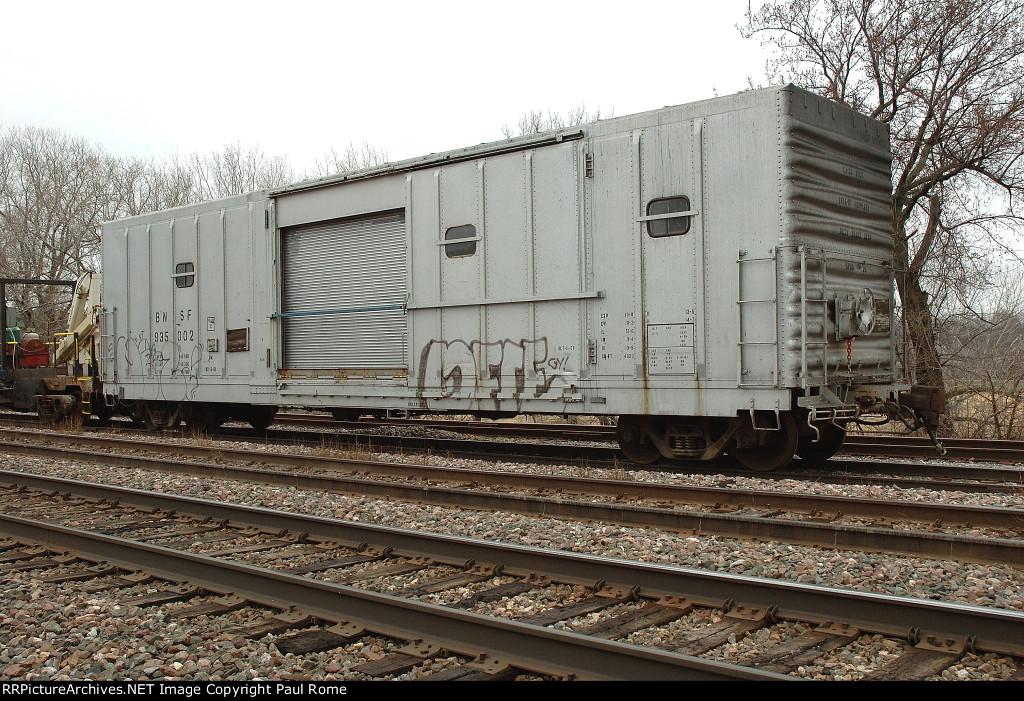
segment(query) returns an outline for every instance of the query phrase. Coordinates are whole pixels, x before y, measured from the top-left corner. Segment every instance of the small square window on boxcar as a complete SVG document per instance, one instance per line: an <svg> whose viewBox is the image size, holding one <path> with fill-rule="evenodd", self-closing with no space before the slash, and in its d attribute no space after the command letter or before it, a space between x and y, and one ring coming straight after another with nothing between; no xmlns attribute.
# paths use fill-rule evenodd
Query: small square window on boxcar
<svg viewBox="0 0 1024 701"><path fill-rule="evenodd" d="M450 258L466 257L474 255L476 251L476 244L479 239L474 226L469 224L449 228L445 231L444 242L445 255Z"/></svg>
<svg viewBox="0 0 1024 701"><path fill-rule="evenodd" d="M195 278L194 271L194 264L190 262L176 264L174 277L176 287L180 288L193 287Z"/></svg>
<svg viewBox="0 0 1024 701"><path fill-rule="evenodd" d="M686 234L689 230L692 213L690 211L690 200L685 196L655 199L648 203L646 213L647 233L652 237L662 237ZM684 216L671 216L678 213Z"/></svg>

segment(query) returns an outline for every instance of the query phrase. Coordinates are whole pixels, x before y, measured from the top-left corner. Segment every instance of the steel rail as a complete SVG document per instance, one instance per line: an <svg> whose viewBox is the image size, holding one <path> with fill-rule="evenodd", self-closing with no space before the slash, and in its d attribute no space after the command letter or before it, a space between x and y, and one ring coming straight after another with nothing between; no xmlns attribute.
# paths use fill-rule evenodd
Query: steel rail
<svg viewBox="0 0 1024 701"><path fill-rule="evenodd" d="M558 423L528 423L472 421L449 419L361 419L357 421L338 421L326 416L282 413L274 420L279 425L336 427L354 429L395 424L467 433L520 437L536 436L570 440L615 442L617 429L612 426ZM935 449L930 439L925 437L894 434L872 434L848 433L840 453L846 455L877 455L883 452L892 457L936 457ZM963 439L943 437L941 441L947 450L947 458L974 458L1024 462L1024 441L988 439Z"/></svg>
<svg viewBox="0 0 1024 701"><path fill-rule="evenodd" d="M599 465L638 468L627 460L617 447L542 443L503 442L484 440L464 440L401 436L382 436L370 434L328 434L340 446L348 445L373 448L394 449L472 457L497 455L508 460L528 459L534 462L547 461L577 461L585 465ZM833 474L849 473L858 474L882 472L915 476L930 476L944 478L952 471L969 471L970 479L998 481L1024 484L1024 470L1013 468L972 465L968 467L931 462L898 463L836 457L827 461L819 462L794 459L789 468L799 474L820 473L823 468ZM728 455L725 462L684 462L662 461L648 468L702 473L727 471L737 475L772 478L780 473L753 473L729 462ZM325 440L324 434L273 428L258 435L256 439L279 445ZM252 441L255 435L248 429L221 428L212 436ZM730 471L730 464L737 466Z"/></svg>
<svg viewBox="0 0 1024 701"><path fill-rule="evenodd" d="M1018 489L1024 486L1024 472L1021 468L1007 465L1001 466L960 462L928 461L899 462L889 459L874 459L834 457L827 461L815 462L796 459L786 469L759 475L738 469L719 470L722 474L750 477L765 477L771 479L793 478L807 480L830 480L835 482L877 484L895 484L895 480L902 480L900 486L932 488L936 490L991 491L999 487L1011 487Z"/></svg>
<svg viewBox="0 0 1024 701"><path fill-rule="evenodd" d="M176 550L9 515L0 515L0 530L9 537L75 553L88 559L126 569L143 569L158 578L179 581L184 579L200 588L224 594L234 594L263 605L285 609L294 608L322 620L353 622L388 636L410 640L424 640L460 654L474 656L483 652L523 669L549 675L601 681L656 680L791 680L788 676L542 627L455 609Z"/></svg>
<svg viewBox="0 0 1024 701"><path fill-rule="evenodd" d="M922 436L895 434L850 433L845 439L855 445L877 445L881 446L902 445L910 445L925 448L934 448L930 438ZM977 449L982 450L991 449L1024 451L1024 441L1009 439L988 439L939 437L944 446L962 449Z"/></svg>
<svg viewBox="0 0 1024 701"><path fill-rule="evenodd" d="M732 602L754 608L771 608L779 619L816 622L841 620L862 630L899 637L933 637L973 642L974 649L1019 656L1023 647L1024 613L841 589L566 552L438 534L428 534L392 527L346 521L78 481L0 470L0 484L118 502L147 509L160 509L265 529L302 533L314 539L369 546L464 566L489 564L496 571L519 576L539 575L563 582L595 586L606 583L637 590L645 596L674 596L688 599L696 605L730 608Z"/></svg>
<svg viewBox="0 0 1024 701"><path fill-rule="evenodd" d="M480 435L539 438L604 443L614 443L616 430L612 427L571 424L529 424L438 419L362 419L355 421L339 421L319 415L278 414L274 428L259 435L296 437L302 432L290 432L280 427L288 425L322 427L330 432L334 429L358 431L379 426L396 426L417 427ZM849 433L837 456L883 456L926 460L939 458L929 438L894 434L869 434ZM1024 441L1005 440L940 438L947 451L944 459L961 460L985 460L1010 464L1024 463ZM463 451L466 441L437 438L382 436L364 433L350 434L336 434L338 439L364 445L376 442L402 445L405 449ZM531 451L576 459L611 461L624 459L616 446L586 445L564 446L544 444L530 446ZM222 435L246 436L251 439L253 432L248 429L221 428L218 432ZM23 415L3 414L5 419L27 418ZM488 446L487 441L481 441L480 449ZM826 464L837 463L835 459Z"/></svg>
<svg viewBox="0 0 1024 701"><path fill-rule="evenodd" d="M284 425L311 425L355 427L403 425L454 431L514 436L545 435L573 440L593 440L616 441L616 428L612 426L557 423L528 423L472 421L449 419L370 419L364 418L357 421L338 421L326 416L280 413L274 422ZM863 446L877 446L880 450L888 447L907 448L911 447L920 449L919 453L928 456L934 455L934 446L930 438L912 435L876 433L851 433L846 434L843 452L859 452ZM973 453L990 451L998 455L1016 455L1017 459L1024 460L1024 441L1001 439L979 439L940 437L944 447Z"/></svg>
<svg viewBox="0 0 1024 701"><path fill-rule="evenodd" d="M535 436L567 440L612 442L616 440L616 431L614 427L596 425L469 421L450 419L405 419L389 420L379 419L337 420L327 416L313 414L309 415L288 413L277 413L274 424L284 426L308 426L328 428L361 429L379 426L397 425L465 433L512 437L530 437Z"/></svg>
<svg viewBox="0 0 1024 701"><path fill-rule="evenodd" d="M384 436L365 433L327 433L330 438L343 445L396 448L414 451L458 455L500 455L508 459L572 460L587 463L603 463L634 467L623 455L617 446L533 443L403 436ZM1010 481L1024 484L1024 471L1018 468L975 465L966 467L933 461L940 457L933 451L891 451L886 448L863 453L867 456L877 456L880 452L892 457L907 457L927 460L910 464L902 464L837 456L827 461L807 461L795 459L789 467L796 471L827 469L836 472L864 473L881 471L918 476L945 476L952 470L970 470L973 479ZM277 444L286 444L311 440L309 432L272 427L258 437ZM662 461L651 467L669 470L691 470L700 471L728 469L730 463L728 457L724 463ZM217 430L213 435L245 440L253 440L252 430L225 427ZM773 477L776 473L758 473L737 469L736 474ZM981 458L978 454L966 452L960 454L960 459ZM1024 454L1012 460L1007 459L1002 462L1024 462ZM315 434L322 441L325 434Z"/></svg>
<svg viewBox="0 0 1024 701"><path fill-rule="evenodd" d="M864 440L845 443L839 453L845 455L858 455L915 458L939 458L931 444L925 446L912 443L901 443ZM940 439L946 452L940 457L945 460L981 460L1012 464L1024 462L1024 451L1017 447L979 446L966 447L951 445Z"/></svg>
<svg viewBox="0 0 1024 701"><path fill-rule="evenodd" d="M796 479L839 484L863 484L956 491L971 493L989 493L1003 490L1009 485L1024 487L1024 470L1013 468L957 464L915 463L898 463L834 458L817 466L804 467L801 460L795 460L790 469L757 475L726 462L704 463L657 463L649 469L689 474L716 474L732 477L758 477L777 480ZM320 446L323 437L304 432L296 432L288 438L274 437L275 430L262 437L255 437L251 431L237 431L228 434L208 436L213 440L235 439L267 445L290 446L299 444ZM69 434L32 430L31 435L73 435L88 441L91 433L73 432ZM624 467L619 461L605 462L595 460L584 463L590 467ZM0 435L25 435L25 430L0 428ZM379 437L375 447L385 447L389 437ZM555 462L554 459L538 459L534 457L532 461ZM627 469L640 470L638 466L626 466ZM460 451L453 451L447 454L457 455ZM139 435L149 435L140 429ZM515 458L506 454L503 459ZM465 453L473 458L481 456Z"/></svg>
<svg viewBox="0 0 1024 701"><path fill-rule="evenodd" d="M219 479L231 479L307 489L400 499L420 503L516 513L544 517L555 517L606 522L635 527L656 527L679 532L708 534L760 541L781 540L802 545L1002 564L1024 566L1024 540L899 531L888 528L807 522L752 516L670 509L446 488L427 485L410 485L351 477L316 476L287 472L158 458L77 451L70 455L66 450L28 444L6 444L6 450L59 459L71 459L98 464L151 469Z"/></svg>
<svg viewBox="0 0 1024 701"><path fill-rule="evenodd" d="M0 429L0 436L16 437L37 436L71 446L75 453L87 456L91 462L110 453L93 454L82 450L81 444L135 451L141 450L204 459L233 460L243 464L258 461L277 467L292 467L406 479L439 480L538 490L554 493L571 493L705 505L822 512L838 515L1010 529L1024 529L1024 510L1007 507L973 506L900 500L889 500L745 489L737 487L707 487L639 481L569 477L556 475L461 468L319 456L257 452L241 449L131 440L105 436L9 431ZM43 452L34 454L59 458L63 455L43 445L8 441L7 448L13 452L28 452L38 445ZM220 469L226 466L197 463L193 465L176 461L172 465L203 476L213 476L212 468ZM236 466L245 479L259 479L262 471L249 472L246 467ZM311 482L304 487L329 487L331 483ZM152 466L164 470L166 464L158 461ZM131 462L141 457L131 454Z"/></svg>
<svg viewBox="0 0 1024 701"><path fill-rule="evenodd" d="M363 433L350 434L330 432L323 434L279 428L256 432L250 429L223 427L208 436L215 438L260 442L273 445L320 444L326 441L340 449L347 447L422 452L474 458L484 455L500 455L503 459L550 463L571 461L590 466L611 466L640 469L627 461L616 446L572 445L378 435ZM970 465L931 461L909 463L837 457L819 463L795 459L787 470L769 473L752 473L727 458L714 462L688 462L660 461L646 469L705 474L712 471L717 474L780 479L791 476L801 479L825 479L846 483L889 483L875 478L862 476L880 472L917 478L958 479L1019 484L1024 486L1024 470L1019 468ZM964 483L941 485L945 488L980 492L993 490L987 486ZM933 486L919 480L906 486ZM915 456L936 457L927 451ZM880 451L866 451L864 455L873 455Z"/></svg>

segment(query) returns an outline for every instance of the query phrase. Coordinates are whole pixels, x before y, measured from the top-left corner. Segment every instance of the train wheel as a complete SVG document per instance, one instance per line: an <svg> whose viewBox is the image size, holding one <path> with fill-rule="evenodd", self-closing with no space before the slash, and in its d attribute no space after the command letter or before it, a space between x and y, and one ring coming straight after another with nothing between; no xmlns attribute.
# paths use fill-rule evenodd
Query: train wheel
<svg viewBox="0 0 1024 701"><path fill-rule="evenodd" d="M803 460L818 461L826 461L836 454L841 447L845 439L846 431L832 423L817 424L820 434L818 442L813 442L813 435L804 435L800 436L796 452Z"/></svg>
<svg viewBox="0 0 1024 701"><path fill-rule="evenodd" d="M92 413L96 418L95 425L104 426L108 425L113 415L114 411L113 407L107 406L104 401L102 395L93 398L92 403L93 410Z"/></svg>
<svg viewBox="0 0 1024 701"><path fill-rule="evenodd" d="M332 416L336 421L345 422L351 422L358 421L362 415L362 411L358 409L334 408L330 410Z"/></svg>
<svg viewBox="0 0 1024 701"><path fill-rule="evenodd" d="M83 428L86 423L87 417L81 412L80 403L76 400L71 406L70 410L62 416L62 423L67 429L76 430Z"/></svg>
<svg viewBox="0 0 1024 701"><path fill-rule="evenodd" d="M781 413L779 417L779 430L755 430L748 420L737 433L738 447L729 452L748 470L759 472L768 472L780 469L789 464L796 452L799 440L798 431L795 421L789 414Z"/></svg>
<svg viewBox="0 0 1024 701"><path fill-rule="evenodd" d="M277 412L277 407L263 406L252 406L244 419L257 431L264 431L273 423Z"/></svg>
<svg viewBox="0 0 1024 701"><path fill-rule="evenodd" d="M159 424L158 417L148 402L145 403L139 402L136 407L136 417L147 430L154 431L162 429Z"/></svg>
<svg viewBox="0 0 1024 701"><path fill-rule="evenodd" d="M186 419L186 423L194 430L199 433L206 433L215 429L222 425L226 420L224 413L217 405L196 405L191 410L190 416Z"/></svg>
<svg viewBox="0 0 1024 701"><path fill-rule="evenodd" d="M142 410L134 408L129 415L132 428L146 428L146 424L143 418Z"/></svg>
<svg viewBox="0 0 1024 701"><path fill-rule="evenodd" d="M620 448L627 458L632 462L643 465L653 464L661 457L661 453L651 440L649 433L650 427L649 421L645 417L624 415L619 417L617 425L617 435Z"/></svg>
<svg viewBox="0 0 1024 701"><path fill-rule="evenodd" d="M145 427L151 431L172 430L178 427L182 420L183 408L181 403L175 402L161 402L147 401L136 408Z"/></svg>

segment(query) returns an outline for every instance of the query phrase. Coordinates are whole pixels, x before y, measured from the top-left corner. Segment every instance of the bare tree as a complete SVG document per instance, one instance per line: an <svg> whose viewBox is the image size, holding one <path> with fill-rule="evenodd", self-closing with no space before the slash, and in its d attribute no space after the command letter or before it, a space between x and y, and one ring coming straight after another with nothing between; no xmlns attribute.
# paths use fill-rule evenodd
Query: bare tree
<svg viewBox="0 0 1024 701"><path fill-rule="evenodd" d="M8 129L0 135L0 247L3 253L0 263L0 276L31 279L75 279L81 271L96 268L99 243L98 229L107 211L109 181L118 164L116 160L82 139L71 137L55 130L29 127ZM26 286L9 290L8 294L29 326L48 336L62 327L68 296L63 288Z"/></svg>
<svg viewBox="0 0 1024 701"><path fill-rule="evenodd" d="M549 110L546 114L540 111L533 110L522 115L514 129L507 125L503 127L503 133L506 139L535 134L547 131L582 125L602 119L601 109L598 108L592 112L584 105L578 105L564 114L554 113Z"/></svg>
<svg viewBox="0 0 1024 701"><path fill-rule="evenodd" d="M99 227L104 221L288 183L296 178L286 158L268 156L258 149L233 145L206 156L195 154L183 160L176 157L160 159L115 158L96 145L53 129L26 127L0 131L0 277L32 279L76 279L83 271L99 269ZM25 323L46 336L63 329L69 297L63 287L19 286L7 290Z"/></svg>
<svg viewBox="0 0 1024 701"><path fill-rule="evenodd" d="M990 282L987 276L993 252L1007 252L1003 237L1021 223L1016 203L1024 185L1024 0L792 0L770 2L748 17L744 33L778 49L768 68L773 81L793 82L889 124L894 154L893 220L898 291L904 306L915 357L913 365L917 382L942 386L943 371L936 339L935 313L941 305L967 301L974 287Z"/></svg>
<svg viewBox="0 0 1024 701"><path fill-rule="evenodd" d="M218 198L288 184L296 179L292 167L284 156L269 156L256 147L245 148L237 144L225 146L222 151L205 155L193 154L188 160L188 173L191 177L190 183L196 201Z"/></svg>
<svg viewBox="0 0 1024 701"><path fill-rule="evenodd" d="M385 164L388 160L388 155L385 149L371 145L368 141L364 141L360 146L351 141L340 155L334 147L324 158L316 160L314 168L304 176L310 178L325 177L348 171L372 167Z"/></svg>
<svg viewBox="0 0 1024 701"><path fill-rule="evenodd" d="M947 356L945 368L949 401L949 412L956 436L972 438L1021 439L1024 435L1024 348L1020 342L1024 334L1024 273L1018 268L1001 275L997 294L972 302L973 312L964 312L948 319L937 336L939 347Z"/></svg>
<svg viewBox="0 0 1024 701"><path fill-rule="evenodd" d="M188 163L184 163L175 156L167 158L154 158L147 160L136 158L121 158L116 168L112 170L108 184L108 200L105 210L105 221L194 203L201 199L196 174Z"/></svg>

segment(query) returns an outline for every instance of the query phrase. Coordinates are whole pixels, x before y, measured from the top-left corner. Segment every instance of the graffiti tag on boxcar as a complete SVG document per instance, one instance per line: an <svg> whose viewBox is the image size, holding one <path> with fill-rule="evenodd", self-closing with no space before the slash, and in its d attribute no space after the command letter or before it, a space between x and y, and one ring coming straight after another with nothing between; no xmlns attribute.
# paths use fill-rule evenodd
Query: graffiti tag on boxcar
<svg viewBox="0 0 1024 701"><path fill-rule="evenodd" d="M564 354L549 355L547 337L535 339L505 340L493 342L433 339L424 345L421 350L417 374L417 396L425 407L426 398L442 398L489 399L494 401L497 410L503 400L513 401L518 409L523 398L544 399L556 399L561 397L561 388L571 386L577 375L570 368L570 355ZM428 369L440 366L440 385L434 397L428 397L427 376ZM527 388L528 369L535 378ZM478 358L487 364L481 371Z"/></svg>
<svg viewBox="0 0 1024 701"><path fill-rule="evenodd" d="M181 387L182 399L194 399L198 388L198 376L197 369L203 350L200 344L191 347L174 341L152 342L148 339L145 331L139 331L136 335L117 339L117 344L123 347L124 357L128 377L152 374L158 383L158 399L167 399L176 398L177 390L172 390L172 397L166 396L165 391L173 387ZM173 385L164 385L165 380L174 380Z"/></svg>

